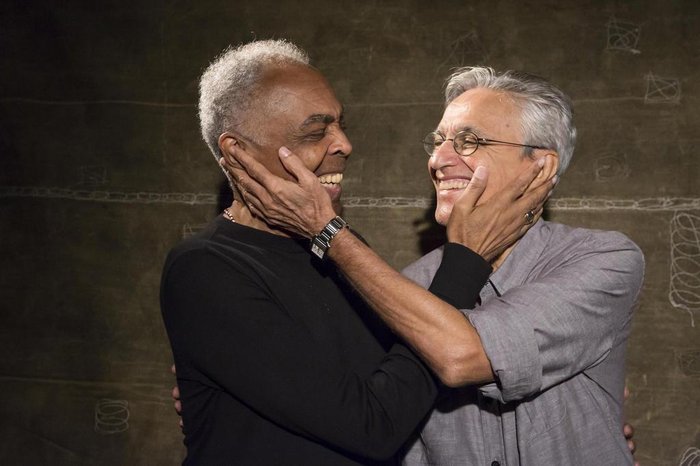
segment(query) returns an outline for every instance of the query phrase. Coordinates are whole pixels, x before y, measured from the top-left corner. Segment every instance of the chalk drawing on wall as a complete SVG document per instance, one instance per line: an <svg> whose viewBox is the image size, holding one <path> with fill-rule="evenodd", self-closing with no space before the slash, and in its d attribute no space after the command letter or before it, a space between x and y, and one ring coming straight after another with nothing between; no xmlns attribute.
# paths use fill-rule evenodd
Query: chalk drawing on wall
<svg viewBox="0 0 700 466"><path fill-rule="evenodd" d="M358 207L381 208L427 208L431 206L432 198L418 197L385 197L379 198L357 197L347 197L343 199L343 206L349 208Z"/></svg>
<svg viewBox="0 0 700 466"><path fill-rule="evenodd" d="M79 186L94 187L106 184L107 182L107 169L102 166L90 165L92 166L82 166L78 168L79 178Z"/></svg>
<svg viewBox="0 0 700 466"><path fill-rule="evenodd" d="M94 429L97 433L104 434L114 434L126 431L130 427L128 422L130 415L128 405L128 401L124 400L106 399L101 399L95 405Z"/></svg>
<svg viewBox="0 0 700 466"><path fill-rule="evenodd" d="M193 193L177 192L171 193L149 192L122 192L79 189L70 189L54 187L39 187L25 186L19 187L13 186L0 187L0 198L17 197L63 199L81 201L89 201L140 204L152 204L157 203L164 204L217 205L217 195L210 193Z"/></svg>
<svg viewBox="0 0 700 466"><path fill-rule="evenodd" d="M193 224L185 223L182 228L182 239L188 238L200 232L206 228L208 224L204 223L200 224Z"/></svg>
<svg viewBox="0 0 700 466"><path fill-rule="evenodd" d="M152 192L123 192L71 189L55 187L27 186L0 186L0 198L44 198L94 202L134 204L174 204L197 205L218 205L218 194L175 192L168 193ZM700 197L664 197L633 199L619 199L584 197L582 198L551 198L547 204L547 209L555 211L566 210L604 211L615 210L658 211L684 211L700 209ZM342 199L345 208L430 208L433 204L433 197L369 197L349 196Z"/></svg>
<svg viewBox="0 0 700 466"><path fill-rule="evenodd" d="M680 461L679 466L700 466L700 448L694 447L689 447L683 454Z"/></svg>
<svg viewBox="0 0 700 466"><path fill-rule="evenodd" d="M681 98L681 88L680 81L676 78L660 77L650 72L645 77L647 84L644 100L646 104L668 103L675 104L679 103Z"/></svg>
<svg viewBox="0 0 700 466"><path fill-rule="evenodd" d="M484 62L488 60L488 54L475 31L471 31L459 37L450 43L448 55L438 68L438 71L444 67L449 68L471 64L475 58L479 61Z"/></svg>
<svg viewBox="0 0 700 466"><path fill-rule="evenodd" d="M625 199L585 198L551 198L546 205L547 210L560 211L603 211L622 210L645 211L674 211L700 209L700 198L679 198L665 197L655 198Z"/></svg>
<svg viewBox="0 0 700 466"><path fill-rule="evenodd" d="M638 48L639 40L641 32L641 26L637 24L627 21L618 21L615 17L611 17L607 24L607 44L606 49L613 51L621 51L639 55L641 52Z"/></svg>
<svg viewBox="0 0 700 466"><path fill-rule="evenodd" d="M631 172L631 170L627 162L626 154L622 153L612 153L608 155L603 155L595 160L595 180L598 182L607 182L620 180L628 178Z"/></svg>
<svg viewBox="0 0 700 466"><path fill-rule="evenodd" d="M691 319L691 326L694 326L694 313L700 310L700 217L686 213L676 213L673 217L670 224L671 256L671 263L669 300L674 307L688 312Z"/></svg>
<svg viewBox="0 0 700 466"><path fill-rule="evenodd" d="M681 353L678 357L678 361L679 367L682 373L687 376L692 377L700 377L700 350L690 350Z"/></svg>

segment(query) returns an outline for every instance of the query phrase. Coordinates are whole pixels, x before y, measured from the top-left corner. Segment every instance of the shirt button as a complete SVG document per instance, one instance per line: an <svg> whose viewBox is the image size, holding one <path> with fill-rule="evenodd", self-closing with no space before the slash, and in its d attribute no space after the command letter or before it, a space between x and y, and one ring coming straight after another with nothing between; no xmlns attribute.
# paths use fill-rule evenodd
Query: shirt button
<svg viewBox="0 0 700 466"><path fill-rule="evenodd" d="M500 465L499 461L494 460L494 461L491 462L491 466L500 466Z"/></svg>

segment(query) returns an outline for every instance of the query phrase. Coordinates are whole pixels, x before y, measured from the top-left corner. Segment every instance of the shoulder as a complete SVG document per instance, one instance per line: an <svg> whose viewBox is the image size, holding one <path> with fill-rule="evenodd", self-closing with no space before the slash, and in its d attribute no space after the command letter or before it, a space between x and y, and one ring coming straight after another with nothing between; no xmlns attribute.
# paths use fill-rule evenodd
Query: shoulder
<svg viewBox="0 0 700 466"><path fill-rule="evenodd" d="M551 241L556 244L561 244L567 247L578 244L590 248L629 250L633 250L637 251L641 254L640 248L626 235L618 231L592 229L576 227L552 222L544 222L544 227L550 235Z"/></svg>
<svg viewBox="0 0 700 466"><path fill-rule="evenodd" d="M601 230L575 227L545 221L542 230L542 238L545 243L544 255L552 257L565 257L569 260L575 260L585 258L597 258L615 268L621 267L628 270L643 273L644 265L644 256L638 245L623 233L616 231Z"/></svg>

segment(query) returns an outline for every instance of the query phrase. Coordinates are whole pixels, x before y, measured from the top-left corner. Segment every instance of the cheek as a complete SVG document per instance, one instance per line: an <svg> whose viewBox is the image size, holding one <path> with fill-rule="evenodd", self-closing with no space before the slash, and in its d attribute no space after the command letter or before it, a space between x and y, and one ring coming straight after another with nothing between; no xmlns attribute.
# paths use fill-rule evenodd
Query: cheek
<svg viewBox="0 0 700 466"><path fill-rule="evenodd" d="M322 149L316 148L305 148L304 150L300 149L295 153L301 160L307 169L313 172L321 165L324 159L325 153Z"/></svg>

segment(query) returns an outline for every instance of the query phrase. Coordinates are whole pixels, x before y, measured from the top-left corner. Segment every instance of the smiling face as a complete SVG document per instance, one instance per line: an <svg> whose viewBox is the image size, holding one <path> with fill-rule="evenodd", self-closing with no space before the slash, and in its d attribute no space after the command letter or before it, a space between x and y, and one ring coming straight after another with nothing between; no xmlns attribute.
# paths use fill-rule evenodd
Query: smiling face
<svg viewBox="0 0 700 466"><path fill-rule="evenodd" d="M344 132L342 106L325 78L313 68L301 65L288 65L270 70L265 73L247 116L245 127L237 137L237 142L241 149L249 152L272 173L286 179L292 179L279 160L278 151L281 146L286 146L302 160L308 169L316 174L332 200L335 211L340 214L341 183L347 159L353 148ZM249 140L245 133L247 129L252 135Z"/></svg>
<svg viewBox="0 0 700 466"><path fill-rule="evenodd" d="M456 153L451 141L447 141L435 150L428 163L430 175L436 189L437 203L435 214L436 221L443 225L447 224L454 204L461 195L471 179L473 173L479 165L487 166L489 175L487 186L479 202L485 202L495 193L507 186L525 167L527 159L523 154L523 148L504 145L481 145L471 156L461 156ZM478 137L524 144L520 124L520 110L512 97L505 93L483 88L475 88L465 92L451 102L446 109L436 131L449 139L454 138L456 133L467 130L475 133Z"/></svg>

